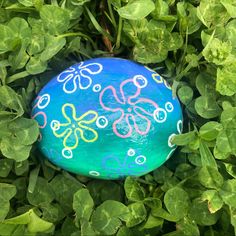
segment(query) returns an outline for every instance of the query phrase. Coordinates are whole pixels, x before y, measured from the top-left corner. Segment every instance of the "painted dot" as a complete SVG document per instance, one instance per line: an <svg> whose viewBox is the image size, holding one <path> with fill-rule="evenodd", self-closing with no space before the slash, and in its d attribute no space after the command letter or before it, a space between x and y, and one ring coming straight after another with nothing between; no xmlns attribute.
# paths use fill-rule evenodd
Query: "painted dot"
<svg viewBox="0 0 236 236"><path fill-rule="evenodd" d="M156 121L156 122L161 123L165 122L167 118L167 114L165 110L162 108L157 108L154 112L153 114L154 118Z"/></svg>
<svg viewBox="0 0 236 236"><path fill-rule="evenodd" d="M99 84L95 84L93 87L93 91L95 92L99 92L101 89L101 85Z"/></svg>
<svg viewBox="0 0 236 236"><path fill-rule="evenodd" d="M163 83L163 78L158 74L153 74L152 76L154 80L158 83Z"/></svg>
<svg viewBox="0 0 236 236"><path fill-rule="evenodd" d="M171 148L175 146L176 145L171 143L173 142L171 142L173 137L177 134L175 134L174 133L170 135L168 139L168 146L171 147Z"/></svg>
<svg viewBox="0 0 236 236"><path fill-rule="evenodd" d="M176 149L172 149L167 156L166 159L167 160L170 158L175 150Z"/></svg>
<svg viewBox="0 0 236 236"><path fill-rule="evenodd" d="M71 159L73 156L72 150L68 148L64 148L62 151L62 153L63 157L67 159Z"/></svg>
<svg viewBox="0 0 236 236"><path fill-rule="evenodd" d="M167 112L172 112L174 109L174 107L172 103L171 102L167 102L165 105L165 108Z"/></svg>
<svg viewBox="0 0 236 236"><path fill-rule="evenodd" d="M166 87L167 88L171 90L171 87L166 80L164 80L164 84Z"/></svg>
<svg viewBox="0 0 236 236"><path fill-rule="evenodd" d="M130 108L128 108L127 111L130 112L133 110Z"/></svg>
<svg viewBox="0 0 236 236"><path fill-rule="evenodd" d="M135 150L131 148L130 148L127 153L128 156L134 156L135 154Z"/></svg>
<svg viewBox="0 0 236 236"><path fill-rule="evenodd" d="M100 176L100 173L97 171L89 171L89 174L93 176Z"/></svg>
<svg viewBox="0 0 236 236"><path fill-rule="evenodd" d="M143 165L146 161L146 157L142 155L138 156L137 156L135 160L135 163L139 165Z"/></svg>
<svg viewBox="0 0 236 236"><path fill-rule="evenodd" d="M182 120L179 120L177 123L177 129L178 133L182 133L183 124Z"/></svg>
<svg viewBox="0 0 236 236"><path fill-rule="evenodd" d="M43 108L47 107L48 103L49 105L50 99L50 95L49 94L45 94L41 96L39 100L37 105L39 109L43 109Z"/></svg>
<svg viewBox="0 0 236 236"><path fill-rule="evenodd" d="M50 124L51 129L55 131L59 129L60 127L60 122L57 120L52 120Z"/></svg>
<svg viewBox="0 0 236 236"><path fill-rule="evenodd" d="M104 128L108 125L108 121L106 117L105 116L101 116L97 118L99 119L96 120L96 124L98 128Z"/></svg>
<svg viewBox="0 0 236 236"><path fill-rule="evenodd" d="M143 88L147 86L147 82L148 83L146 78L144 76L140 75L135 75L137 76L134 76L133 80L135 85L139 88Z"/></svg>

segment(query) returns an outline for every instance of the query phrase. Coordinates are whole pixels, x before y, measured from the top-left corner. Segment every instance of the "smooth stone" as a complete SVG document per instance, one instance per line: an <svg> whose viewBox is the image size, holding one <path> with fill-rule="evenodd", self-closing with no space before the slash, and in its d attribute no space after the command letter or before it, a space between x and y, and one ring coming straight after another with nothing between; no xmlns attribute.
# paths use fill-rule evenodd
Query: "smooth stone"
<svg viewBox="0 0 236 236"><path fill-rule="evenodd" d="M119 179L128 176L141 176L157 168L170 158L176 148L170 141L173 136L182 132L182 113L178 99L172 95L172 90L165 80L154 71L144 66L128 60L116 58L96 58L73 65L48 82L39 93L33 104L32 117L38 122L40 129L40 136L38 142L38 146L44 156L57 166L68 171L81 175L104 179Z"/></svg>

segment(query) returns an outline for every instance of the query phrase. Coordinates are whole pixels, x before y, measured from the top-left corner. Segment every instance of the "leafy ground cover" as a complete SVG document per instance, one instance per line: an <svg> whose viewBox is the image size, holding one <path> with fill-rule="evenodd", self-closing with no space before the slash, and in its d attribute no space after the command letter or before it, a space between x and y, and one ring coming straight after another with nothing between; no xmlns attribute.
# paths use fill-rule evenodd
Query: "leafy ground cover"
<svg viewBox="0 0 236 236"><path fill-rule="evenodd" d="M77 0L0 0L0 7L0 179L0 235L29 236L37 235L86 236L106 235L129 236L195 236L202 235L206 236L235 235L236 227L236 49L236 0L113 0L101 1ZM172 84L174 91L181 101L184 115L184 133L175 137L173 141L179 147L172 158L163 166L151 173L139 178L128 178L123 181L101 181L74 175L59 169L43 159L36 147L36 141L39 133L37 124L29 118L32 100L43 85L53 76L75 62L98 56L112 56L132 59L157 70Z"/></svg>

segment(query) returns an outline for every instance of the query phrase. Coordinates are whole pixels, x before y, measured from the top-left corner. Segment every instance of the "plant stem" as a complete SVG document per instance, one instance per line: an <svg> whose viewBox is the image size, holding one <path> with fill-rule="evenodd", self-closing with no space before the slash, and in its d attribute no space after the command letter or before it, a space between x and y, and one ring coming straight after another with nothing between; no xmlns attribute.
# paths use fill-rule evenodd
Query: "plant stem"
<svg viewBox="0 0 236 236"><path fill-rule="evenodd" d="M26 71L22 71L24 72L20 72L11 76L6 79L6 83L8 84L16 80L26 77L30 75L31 74Z"/></svg>
<svg viewBox="0 0 236 236"><path fill-rule="evenodd" d="M87 39L88 40L89 40L93 47L96 48L96 45L92 39L87 35L80 32L71 32L67 33L57 36L57 38L71 37L76 36L80 36Z"/></svg>
<svg viewBox="0 0 236 236"><path fill-rule="evenodd" d="M116 21L114 15L112 7L111 2L112 1L108 0L107 3L110 16L113 23L112 23L116 30L117 26Z"/></svg>
<svg viewBox="0 0 236 236"><path fill-rule="evenodd" d="M120 47L121 36L122 26L122 22L123 22L121 17L119 17L118 29L116 41L116 49L119 49Z"/></svg>

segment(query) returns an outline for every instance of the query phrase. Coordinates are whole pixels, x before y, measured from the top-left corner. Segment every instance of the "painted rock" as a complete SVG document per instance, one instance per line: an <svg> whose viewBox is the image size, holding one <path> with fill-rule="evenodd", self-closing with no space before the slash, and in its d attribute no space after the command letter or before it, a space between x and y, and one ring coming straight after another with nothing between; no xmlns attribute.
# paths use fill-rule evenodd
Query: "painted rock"
<svg viewBox="0 0 236 236"><path fill-rule="evenodd" d="M117 58L97 58L76 64L67 69L51 80L40 92L34 102L31 116L38 122L40 129L39 148L46 158L56 165L66 170L77 174L104 179L118 179L127 176L141 176L157 168L170 158L176 147L171 142L171 138L182 131L182 116L181 109L178 99L173 97L171 89L165 80L154 71L144 66L131 61Z"/></svg>

